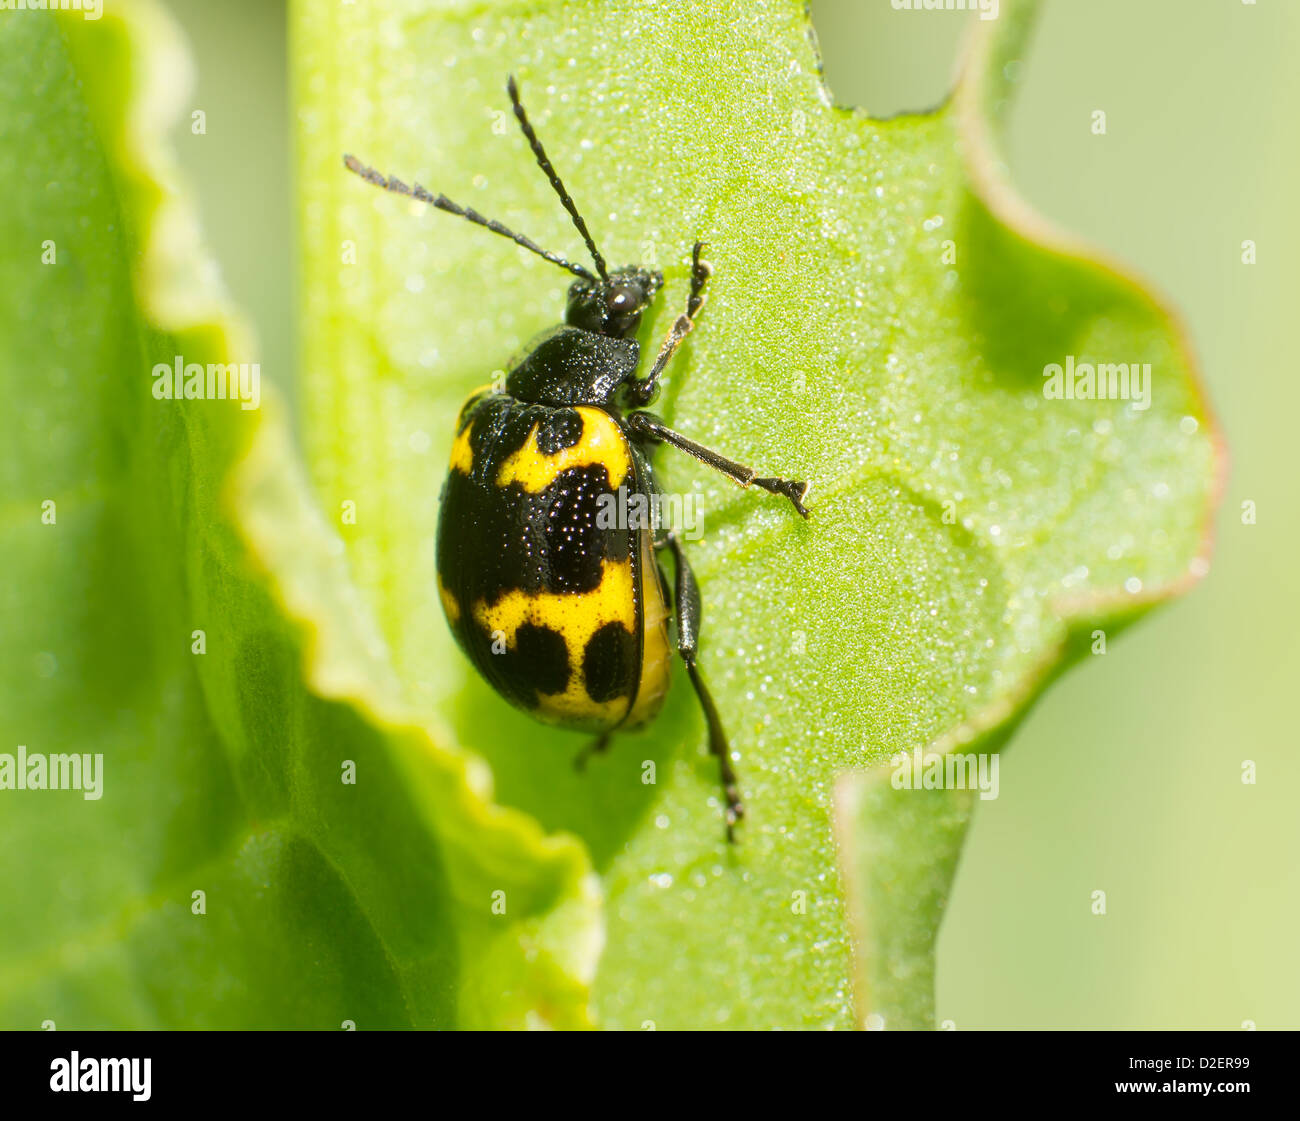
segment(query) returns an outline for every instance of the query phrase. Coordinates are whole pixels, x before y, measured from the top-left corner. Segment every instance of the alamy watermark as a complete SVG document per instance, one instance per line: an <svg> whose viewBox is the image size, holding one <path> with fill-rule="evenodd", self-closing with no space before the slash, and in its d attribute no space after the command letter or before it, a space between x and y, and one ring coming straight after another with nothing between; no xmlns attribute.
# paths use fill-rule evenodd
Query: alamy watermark
<svg viewBox="0 0 1300 1121"><path fill-rule="evenodd" d="M260 403L260 367L259 363L221 364L185 363L182 356L177 355L172 364L160 363L153 367L152 374L154 381L152 392L156 400L239 400L241 410L256 410Z"/></svg>
<svg viewBox="0 0 1300 1121"><path fill-rule="evenodd" d="M998 17L1000 0L890 0L892 9L902 11L965 11L978 12L981 20L992 20Z"/></svg>
<svg viewBox="0 0 1300 1121"><path fill-rule="evenodd" d="M100 19L102 15L103 0L0 0L0 10L23 11L61 11L82 12L86 20L91 21Z"/></svg>
<svg viewBox="0 0 1300 1121"><path fill-rule="evenodd" d="M50 1092L95 1092L130 1093L134 1101L148 1101L151 1097L151 1058L99 1058L82 1055L74 1049L67 1057L57 1057L51 1061L49 1086Z"/></svg>
<svg viewBox="0 0 1300 1121"><path fill-rule="evenodd" d="M901 752L891 757L893 768L891 784L895 790L943 789L948 790L978 790L980 800L993 800L999 796L999 754L926 752L917 747L912 753Z"/></svg>
<svg viewBox="0 0 1300 1121"><path fill-rule="evenodd" d="M85 800L98 800L103 794L103 755L86 753L52 754L28 753L25 745L19 745L15 754L0 753L0 791L13 790L82 790Z"/></svg>
<svg viewBox="0 0 1300 1121"><path fill-rule="evenodd" d="M694 494L656 493L648 494L631 491L623 484L616 492L604 492L597 497L596 528L602 530L649 530L657 537L666 532L673 532L680 540L697 541L703 537L702 516L698 496Z"/></svg>
<svg viewBox="0 0 1300 1121"><path fill-rule="evenodd" d="M1098 363L1076 362L1074 355L1067 355L1064 365L1052 362L1043 368L1043 394L1047 400L1118 400L1131 401L1135 410L1144 411L1150 407L1152 387L1150 363Z"/></svg>

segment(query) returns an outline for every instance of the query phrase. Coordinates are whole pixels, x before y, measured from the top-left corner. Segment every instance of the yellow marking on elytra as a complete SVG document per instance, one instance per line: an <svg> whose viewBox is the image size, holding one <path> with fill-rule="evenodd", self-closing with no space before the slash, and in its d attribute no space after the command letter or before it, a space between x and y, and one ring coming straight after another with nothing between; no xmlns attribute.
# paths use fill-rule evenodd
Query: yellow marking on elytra
<svg viewBox="0 0 1300 1121"><path fill-rule="evenodd" d="M534 425L521 448L503 461L497 475L497 484L501 486L514 482L530 493L541 493L567 468L597 464L606 466L611 491L616 490L626 479L631 469L625 438L617 423L601 409L583 406L576 409L583 421L583 431L577 443L547 456L537 445L538 426Z"/></svg>
<svg viewBox="0 0 1300 1121"><path fill-rule="evenodd" d="M641 675L637 695L630 709L624 727L634 728L649 721L657 714L667 693L671 677L671 651L667 632L668 608L655 565L653 545L649 532L643 530L641 583L642 595L642 646Z"/></svg>
<svg viewBox="0 0 1300 1121"><path fill-rule="evenodd" d="M566 689L557 694L540 694L539 717L553 720L580 719L614 725L626 714L631 699L625 696L598 703L587 693L581 667L586 644L599 627L611 622L619 623L631 634L635 634L636 606L631 557L620 562L604 561L600 585L588 593L529 593L514 588L491 606L479 599L472 610L476 621L490 633L502 632L508 649L515 648L517 628L526 623L546 627L561 635L568 651L570 674Z"/></svg>
<svg viewBox="0 0 1300 1121"><path fill-rule="evenodd" d="M473 462L473 454L470 441L472 425L467 425L453 443L450 460L450 469L467 475L471 473Z"/></svg>
<svg viewBox="0 0 1300 1121"><path fill-rule="evenodd" d="M457 600L445 587L439 575L437 581L438 592L446 615L450 623L454 625L458 622L461 614L460 606Z"/></svg>
<svg viewBox="0 0 1300 1121"><path fill-rule="evenodd" d="M473 464L473 454L470 442L472 423L467 423L456 438L452 447L450 461L450 469L466 475L470 475ZM496 387L489 383L479 387L470 393L461 407L458 417L464 416L465 412L481 397L487 393L494 391Z"/></svg>

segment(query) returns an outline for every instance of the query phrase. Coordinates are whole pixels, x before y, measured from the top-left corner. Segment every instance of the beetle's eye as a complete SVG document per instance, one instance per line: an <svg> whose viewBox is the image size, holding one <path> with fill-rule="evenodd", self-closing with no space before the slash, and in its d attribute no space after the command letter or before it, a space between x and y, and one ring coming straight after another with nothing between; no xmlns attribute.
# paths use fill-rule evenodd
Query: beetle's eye
<svg viewBox="0 0 1300 1121"><path fill-rule="evenodd" d="M628 312L636 307L636 293L628 286L619 286L611 289L607 302L610 313L617 314Z"/></svg>

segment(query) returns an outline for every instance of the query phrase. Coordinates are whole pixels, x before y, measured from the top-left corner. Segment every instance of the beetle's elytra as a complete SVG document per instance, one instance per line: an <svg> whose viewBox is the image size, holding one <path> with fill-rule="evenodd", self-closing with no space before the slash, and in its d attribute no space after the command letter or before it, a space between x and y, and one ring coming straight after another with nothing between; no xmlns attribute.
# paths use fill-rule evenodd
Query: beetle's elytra
<svg viewBox="0 0 1300 1121"><path fill-rule="evenodd" d="M613 731L635 729L657 715L670 679L670 628L707 722L709 749L719 759L729 841L744 810L720 717L696 664L702 611L699 591L678 537L653 525L610 527L596 516L612 495L652 497L658 493L649 457L654 445L667 442L739 483L786 497L805 518L806 482L760 475L670 429L645 409L656 397L660 375L700 313L711 268L701 257L702 243L694 243L689 295L645 377L638 377L640 346L634 337L644 312L664 283L661 272L633 266L610 270L531 126L512 78L506 83L514 114L539 164L577 228L595 264L594 273L440 194L384 176L348 155L344 164L369 182L469 219L574 274L563 324L543 333L511 367L503 386L487 386L472 393L459 414L437 531L437 586L449 625L474 666L505 699L542 721L597 734L592 750L604 750ZM673 554L675 581L670 585L658 557L665 551Z"/></svg>

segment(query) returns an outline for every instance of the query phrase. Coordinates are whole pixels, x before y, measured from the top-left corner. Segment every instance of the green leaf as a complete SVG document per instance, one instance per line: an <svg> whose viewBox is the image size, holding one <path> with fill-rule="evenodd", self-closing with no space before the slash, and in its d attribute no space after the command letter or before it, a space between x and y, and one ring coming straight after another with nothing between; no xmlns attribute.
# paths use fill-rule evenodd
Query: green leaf
<svg viewBox="0 0 1300 1121"><path fill-rule="evenodd" d="M0 116L0 275L10 296L0 311L0 377L6 395L3 641L0 645L0 753L102 755L102 793L0 789L0 930L0 1023L7 1027L184 1027L583 1026L600 933L596 887L582 847L493 802L489 777L440 724L405 707L378 631L348 578L341 544L313 504L275 395L263 384L260 410L228 400L156 400L155 364L256 362L250 336L224 302L161 138L184 104L189 66L170 23L153 3L120 3L95 22L13 12L0 19L0 68L7 77Z"/></svg>
<svg viewBox="0 0 1300 1121"><path fill-rule="evenodd" d="M1057 233L1010 195L992 140L1034 12L1008 1L999 20L983 24L956 95L932 114L876 121L831 103L800 0L721 0L711 5L395 0L364 6L294 4L294 85L300 125L305 437L312 480L330 517L354 502L357 524L342 527L349 564L385 638L408 704L451 720L459 739L490 762L501 799L584 840L605 883L607 940L594 989L604 1027L842 1027L876 1014L888 1027L929 1022L932 940L963 829L946 797L903 810L846 782L841 821L860 910L874 912L858 958L860 1009L852 1011L850 915L831 822L836 776L933 743L982 745L980 736L1009 728L1037 692L1102 629L1110 634L1202 573L1220 454L1183 335L1168 311L1125 273ZM735 849L722 842L715 769L683 678L659 721L577 775L568 764L583 740L530 722L493 696L454 649L430 583L437 500L457 405L561 312L564 277L551 267L450 216L378 192L342 170L343 152L469 205L572 257L579 242L509 118L505 74L514 72L541 137L609 259L662 265L668 287L640 337L653 348L684 301L688 248L702 236L715 268L707 311L672 365L658 410L680 431L762 470L810 479L813 519L802 524L780 500L742 492L679 456L658 459L668 491L702 496L706 537L690 548L706 601L702 664L729 727L749 812ZM1151 364L1151 402L1046 399L1044 367L1075 362Z"/></svg>

